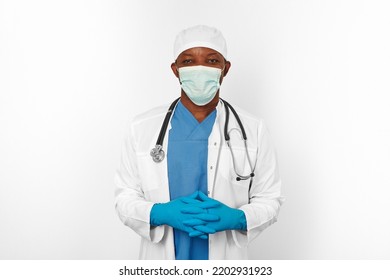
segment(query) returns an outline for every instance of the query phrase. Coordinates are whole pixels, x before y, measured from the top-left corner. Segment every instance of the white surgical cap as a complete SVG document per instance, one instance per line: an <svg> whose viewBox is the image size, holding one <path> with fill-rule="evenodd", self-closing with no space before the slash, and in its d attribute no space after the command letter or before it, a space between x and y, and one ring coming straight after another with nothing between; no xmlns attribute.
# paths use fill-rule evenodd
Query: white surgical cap
<svg viewBox="0 0 390 280"><path fill-rule="evenodd" d="M227 49L226 42L221 32L215 28L203 25L196 25L198 26L191 27L180 32L176 37L174 45L174 59L176 60L179 55L184 51L191 48L196 47L206 47L215 50L221 54L226 60L227 54Z"/></svg>

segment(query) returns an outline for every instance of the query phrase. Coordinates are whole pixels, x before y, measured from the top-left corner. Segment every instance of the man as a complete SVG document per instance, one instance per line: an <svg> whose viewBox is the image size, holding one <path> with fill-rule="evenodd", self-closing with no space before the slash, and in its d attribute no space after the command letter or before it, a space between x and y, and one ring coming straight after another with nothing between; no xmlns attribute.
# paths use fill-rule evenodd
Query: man
<svg viewBox="0 0 390 280"><path fill-rule="evenodd" d="M275 154L269 140L268 133L262 121L240 110L236 118L232 108L219 97L219 88L231 65L227 58L226 42L221 33L214 28L200 25L182 31L177 36L174 47L175 62L171 64L171 69L180 82L181 88L180 101L171 105L173 113L166 116L167 106L157 108L138 116L130 123L124 145L121 164L116 176L116 209L121 220L141 236L140 259L246 259L248 243L267 227L275 222L282 202L280 191L280 182ZM151 151L157 140L159 145ZM160 129L164 122L167 128Z"/></svg>

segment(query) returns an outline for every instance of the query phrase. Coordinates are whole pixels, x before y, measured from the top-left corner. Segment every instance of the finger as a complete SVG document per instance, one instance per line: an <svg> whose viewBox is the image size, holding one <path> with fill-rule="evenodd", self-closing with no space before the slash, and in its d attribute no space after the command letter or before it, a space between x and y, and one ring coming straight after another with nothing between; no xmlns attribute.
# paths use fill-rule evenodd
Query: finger
<svg viewBox="0 0 390 280"><path fill-rule="evenodd" d="M195 191L194 193L189 196L189 198L191 198L196 199L198 196L199 191Z"/></svg>
<svg viewBox="0 0 390 280"><path fill-rule="evenodd" d="M192 229L188 234L190 237L197 237L205 234L204 233L204 232Z"/></svg>
<svg viewBox="0 0 390 280"><path fill-rule="evenodd" d="M204 233L211 234L215 233L216 231L216 230L210 227L204 225L200 225L198 226L194 226L194 230L195 229L198 231L200 231Z"/></svg>
<svg viewBox="0 0 390 280"><path fill-rule="evenodd" d="M199 237L205 235L204 232L199 231L195 230L193 230L189 232L189 236L192 237Z"/></svg>
<svg viewBox="0 0 390 280"><path fill-rule="evenodd" d="M187 197L182 197L184 198L179 199L183 202L187 204L199 204L203 202L201 201L193 198Z"/></svg>
<svg viewBox="0 0 390 280"><path fill-rule="evenodd" d="M211 208L215 208L219 206L220 206L220 202L216 201L218 200L208 199L207 201L203 201L186 197L180 199L183 203L187 204L191 204L194 206L205 209Z"/></svg>
<svg viewBox="0 0 390 280"><path fill-rule="evenodd" d="M204 213L207 211L202 208L191 206L187 206L189 207L186 207L182 209L181 208L181 213L186 214L197 214Z"/></svg>
<svg viewBox="0 0 390 280"><path fill-rule="evenodd" d="M194 217L196 218L207 222L219 221L220 219L220 217L216 215L212 214L204 213L200 214L198 214Z"/></svg>
<svg viewBox="0 0 390 280"><path fill-rule="evenodd" d="M205 209L212 208L216 208L216 207L220 206L220 202L219 202L215 200L209 199L209 200L201 202L199 205L195 205L198 207Z"/></svg>
<svg viewBox="0 0 390 280"><path fill-rule="evenodd" d="M198 219L191 219L189 220L183 221L183 224L186 226L192 227L195 226L202 225L206 224L206 222L202 220Z"/></svg>
<svg viewBox="0 0 390 280"><path fill-rule="evenodd" d="M208 239L208 235L204 234L197 237L199 237L199 238L207 240L205 239Z"/></svg>
<svg viewBox="0 0 390 280"><path fill-rule="evenodd" d="M199 198L203 201L207 201L212 199L210 198L202 192L199 192L198 194Z"/></svg>

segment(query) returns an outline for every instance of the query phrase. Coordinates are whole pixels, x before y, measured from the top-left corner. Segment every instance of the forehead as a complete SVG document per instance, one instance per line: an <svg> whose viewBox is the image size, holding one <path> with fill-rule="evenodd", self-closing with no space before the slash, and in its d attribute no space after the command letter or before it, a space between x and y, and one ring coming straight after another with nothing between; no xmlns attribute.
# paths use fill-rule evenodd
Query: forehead
<svg viewBox="0 0 390 280"><path fill-rule="evenodd" d="M213 49L204 47L194 47L184 51L180 54L179 54L178 58L184 56L209 56L214 55L219 56L223 58L223 57L220 53Z"/></svg>

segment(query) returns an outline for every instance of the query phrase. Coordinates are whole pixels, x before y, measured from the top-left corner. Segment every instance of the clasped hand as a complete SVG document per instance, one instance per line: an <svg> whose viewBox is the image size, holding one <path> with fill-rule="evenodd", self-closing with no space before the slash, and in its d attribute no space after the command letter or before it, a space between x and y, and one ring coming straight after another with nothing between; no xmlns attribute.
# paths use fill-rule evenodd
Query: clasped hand
<svg viewBox="0 0 390 280"><path fill-rule="evenodd" d="M152 208L150 216L150 224L156 226L166 224L176 229L184 231L188 233L190 237L198 237L203 239L207 239L207 235L220 231L232 229L246 230L246 220L244 212L242 210L231 208L220 202L210 198L201 192L195 192L190 196L179 198L167 203L155 204Z"/></svg>
<svg viewBox="0 0 390 280"><path fill-rule="evenodd" d="M196 192L190 196L179 198L166 203L158 203L153 205L150 215L150 224L154 226L164 225L168 225L178 230L186 231L191 236L207 239L207 234L214 233L217 231L207 226L205 223L220 220L219 216L207 213L207 209L212 206L210 203L203 203L196 199L198 192ZM185 225L183 221L192 221L191 226ZM200 231L194 228L194 226L202 226Z"/></svg>

